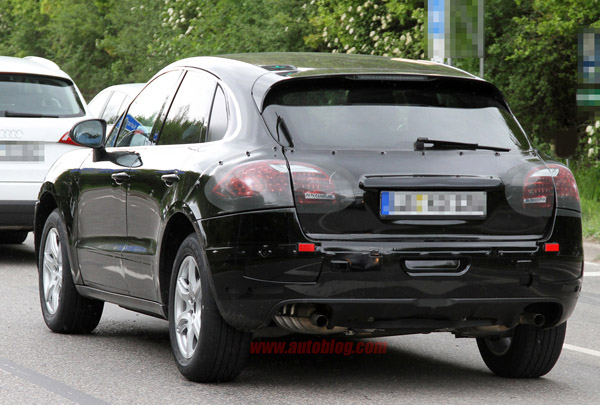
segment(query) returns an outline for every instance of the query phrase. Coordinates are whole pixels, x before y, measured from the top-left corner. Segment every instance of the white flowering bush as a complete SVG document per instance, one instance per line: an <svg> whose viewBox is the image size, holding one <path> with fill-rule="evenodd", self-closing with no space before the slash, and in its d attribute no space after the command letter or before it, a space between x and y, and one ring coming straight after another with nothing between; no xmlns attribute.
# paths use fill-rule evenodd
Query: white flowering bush
<svg viewBox="0 0 600 405"><path fill-rule="evenodd" d="M593 163L598 167L598 157L600 154L600 120L597 120L591 124L586 126L585 135L582 139L583 152L581 157L585 160L589 160L589 163Z"/></svg>
<svg viewBox="0 0 600 405"><path fill-rule="evenodd" d="M336 53L354 53L380 55L393 57L424 58L424 44L423 40L425 16L424 1L406 0L312 0L304 5L308 11L310 18L310 23L315 27L317 32L307 36L305 40L309 46Z"/></svg>

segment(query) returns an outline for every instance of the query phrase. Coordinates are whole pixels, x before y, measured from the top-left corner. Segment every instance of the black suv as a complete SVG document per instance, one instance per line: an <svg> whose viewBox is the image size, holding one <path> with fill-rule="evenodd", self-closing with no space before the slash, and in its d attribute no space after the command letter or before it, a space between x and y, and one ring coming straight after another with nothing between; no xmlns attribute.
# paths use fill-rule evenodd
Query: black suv
<svg viewBox="0 0 600 405"><path fill-rule="evenodd" d="M70 133L71 141L90 148L68 153L53 166L40 190L35 229L43 317L50 330L65 333L89 333L99 324L104 301L169 320L172 347L179 369L191 381L223 381L235 378L243 368L252 335L278 328L294 334L344 334L358 338L436 332L476 338L485 363L499 376L538 377L550 371L560 355L566 327L580 292L583 268L580 204L575 180L566 166L541 159L495 86L465 72L435 63L354 55L273 53L190 58L174 63L157 74L136 97L107 137L103 120L87 120L76 125Z"/></svg>

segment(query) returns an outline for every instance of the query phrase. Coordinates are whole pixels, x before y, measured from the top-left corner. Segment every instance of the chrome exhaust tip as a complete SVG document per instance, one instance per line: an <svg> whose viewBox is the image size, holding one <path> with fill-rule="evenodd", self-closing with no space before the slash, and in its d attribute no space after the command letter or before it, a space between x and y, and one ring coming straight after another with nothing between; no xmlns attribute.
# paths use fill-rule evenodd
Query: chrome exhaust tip
<svg viewBox="0 0 600 405"><path fill-rule="evenodd" d="M539 327L543 326L545 324L546 320L545 321L545 316L539 313L523 313L520 318L519 322L520 324L529 325L533 325Z"/></svg>

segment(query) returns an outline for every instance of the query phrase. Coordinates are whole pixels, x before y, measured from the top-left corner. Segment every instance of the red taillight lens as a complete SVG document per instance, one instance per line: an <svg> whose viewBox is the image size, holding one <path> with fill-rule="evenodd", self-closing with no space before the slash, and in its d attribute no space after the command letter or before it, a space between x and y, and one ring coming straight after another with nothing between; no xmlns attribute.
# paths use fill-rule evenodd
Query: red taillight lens
<svg viewBox="0 0 600 405"><path fill-rule="evenodd" d="M297 204L303 205L310 204L326 204L335 202L337 198L334 185L332 184L330 176L321 169L313 165L301 163L295 163L290 166L291 169L295 195Z"/></svg>
<svg viewBox="0 0 600 405"><path fill-rule="evenodd" d="M260 208L261 204L266 206L279 205L292 205L291 188L288 169L285 161L268 160L270 161L260 161L243 164L232 169L223 176L212 189L213 193L226 200L238 200L243 199L252 200L256 200L256 208Z"/></svg>
<svg viewBox="0 0 600 405"><path fill-rule="evenodd" d="M341 210L350 204L353 200L352 188L342 175L337 173L335 183L332 179L333 174L315 165L302 162L290 162L289 169L287 162L283 160L261 160L238 165L223 174L217 173L207 185L207 199L222 212L230 212L277 207L290 207L295 205L299 213L326 213Z"/></svg>
<svg viewBox="0 0 600 405"><path fill-rule="evenodd" d="M551 208L553 205L555 189L557 195L558 207L579 210L579 196L575 179L572 173L567 167L556 164L551 164L546 167L539 167L531 171L526 178L523 193L523 204L524 208Z"/></svg>
<svg viewBox="0 0 600 405"><path fill-rule="evenodd" d="M59 143L67 144L76 146L80 146L71 139L69 135L69 132L67 132L60 138Z"/></svg>
<svg viewBox="0 0 600 405"><path fill-rule="evenodd" d="M550 169L543 167L545 168L536 168L530 172L525 181L523 192L523 204L524 208L550 208L553 206L554 196L554 185Z"/></svg>

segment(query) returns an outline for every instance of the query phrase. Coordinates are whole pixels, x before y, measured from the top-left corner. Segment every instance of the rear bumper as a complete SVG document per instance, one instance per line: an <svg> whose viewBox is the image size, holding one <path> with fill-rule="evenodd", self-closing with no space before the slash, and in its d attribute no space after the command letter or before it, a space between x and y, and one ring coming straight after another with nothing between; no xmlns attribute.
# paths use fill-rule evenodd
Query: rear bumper
<svg viewBox="0 0 600 405"><path fill-rule="evenodd" d="M7 203L25 201L34 201L37 199L42 183L41 181L37 182L33 181L31 182L9 181L0 181L0 201Z"/></svg>
<svg viewBox="0 0 600 405"><path fill-rule="evenodd" d="M22 230L29 231L33 230L34 214L36 201L0 201L0 230Z"/></svg>
<svg viewBox="0 0 600 405"><path fill-rule="evenodd" d="M559 212L549 241L560 244L560 252L543 252L543 241L411 241L387 242L309 241L298 227L294 210L283 210L227 216L201 221L207 244L207 258L211 269L214 292L223 317L233 326L246 330L253 330L267 325L288 304L311 304L328 315L330 325L361 329L380 329L405 333L415 333L439 330L457 330L476 326L497 325L514 326L523 312L543 312L548 327L559 324L568 318L574 309L581 287L583 260L580 215L572 212ZM461 264L455 272L441 271L415 274L406 267L406 260L456 260ZM298 252L297 243L315 243L315 252ZM236 240L231 240L231 235L237 235Z"/></svg>

